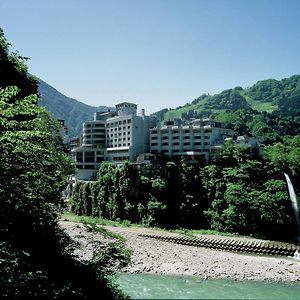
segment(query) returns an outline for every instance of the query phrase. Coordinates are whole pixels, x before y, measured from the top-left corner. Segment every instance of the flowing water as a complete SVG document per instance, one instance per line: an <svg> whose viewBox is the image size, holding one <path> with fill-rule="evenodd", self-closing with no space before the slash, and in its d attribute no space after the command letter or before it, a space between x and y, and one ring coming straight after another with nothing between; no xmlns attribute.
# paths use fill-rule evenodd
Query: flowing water
<svg viewBox="0 0 300 300"><path fill-rule="evenodd" d="M118 282L125 293L134 299L300 299L300 283L273 283L246 281L241 282L217 279L210 279L206 280L197 277L157 275L143 274L136 274L120 273L118 276Z"/></svg>
<svg viewBox="0 0 300 300"><path fill-rule="evenodd" d="M288 174L284 173L288 187L288 189L292 206L295 216L297 224L297 238L299 241L300 237L300 223L299 210L296 195L293 185Z"/></svg>

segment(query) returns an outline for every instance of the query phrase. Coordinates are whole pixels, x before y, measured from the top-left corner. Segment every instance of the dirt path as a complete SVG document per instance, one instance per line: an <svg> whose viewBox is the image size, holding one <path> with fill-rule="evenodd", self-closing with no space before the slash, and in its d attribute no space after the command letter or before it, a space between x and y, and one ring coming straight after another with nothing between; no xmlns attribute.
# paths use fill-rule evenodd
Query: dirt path
<svg viewBox="0 0 300 300"><path fill-rule="evenodd" d="M121 234L127 239L126 246L134 251L131 264L121 271L133 273L146 273L176 275L190 275L199 276L205 278L217 278L237 280L254 280L261 281L265 280L274 281L300 282L300 261L282 257L273 257L241 254L199 247L182 245L172 243L141 236L141 234L155 234L157 231L145 228L127 228L104 226L108 230ZM62 226L74 237L81 236L83 248L81 249L83 257L90 254L88 238L84 238L86 230L83 225L69 222L62 222ZM92 240L99 238L102 234L97 233L88 232L89 239L93 235ZM175 235L172 233L164 233L168 235Z"/></svg>

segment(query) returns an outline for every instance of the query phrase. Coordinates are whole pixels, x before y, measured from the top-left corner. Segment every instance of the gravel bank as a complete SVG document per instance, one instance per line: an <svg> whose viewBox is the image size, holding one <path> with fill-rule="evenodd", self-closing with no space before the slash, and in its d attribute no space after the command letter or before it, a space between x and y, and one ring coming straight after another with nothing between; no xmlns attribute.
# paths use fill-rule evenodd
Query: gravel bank
<svg viewBox="0 0 300 300"><path fill-rule="evenodd" d="M300 261L281 257L272 257L234 253L198 247L181 245L139 236L140 234L147 233L156 233L155 230L140 228L126 228L103 226L107 229L121 234L127 239L126 246L134 251L131 264L120 271L135 273L144 273L174 275L187 275L198 276L204 278L218 278L236 280L271 281L278 282L282 281L289 282L300 282ZM91 245L91 241L107 242L101 234L89 231L81 224L69 222L61 222L61 224L70 235L76 240L80 242L81 246L77 253L82 259L92 257L92 251L96 251Z"/></svg>

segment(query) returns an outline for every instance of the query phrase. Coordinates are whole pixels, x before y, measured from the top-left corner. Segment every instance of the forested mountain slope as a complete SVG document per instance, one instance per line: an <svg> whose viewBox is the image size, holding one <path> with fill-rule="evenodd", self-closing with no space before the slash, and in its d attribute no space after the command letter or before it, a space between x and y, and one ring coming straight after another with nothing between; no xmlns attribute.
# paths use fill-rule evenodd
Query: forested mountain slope
<svg viewBox="0 0 300 300"><path fill-rule="evenodd" d="M289 135L292 136L300 134L300 75L295 75L281 80L270 79L259 81L252 86L247 88L237 87L223 91L214 95L204 94L200 96L192 102L174 109L164 109L154 114L162 121L177 119L186 124L194 118L211 117L225 123L225 125L235 130L236 134L246 134L255 136L265 143L272 143L281 140L283 136Z"/></svg>
<svg viewBox="0 0 300 300"><path fill-rule="evenodd" d="M66 124L69 129L70 136L74 136L80 134L82 127L82 122L93 119L93 113L97 111L107 111L108 107L106 106L102 106L96 107L85 104L79 101L64 95L51 86L45 82L39 79L39 87L38 89L41 96L41 101L40 99L39 104L45 107L47 111L51 113L52 116L58 119L64 119Z"/></svg>

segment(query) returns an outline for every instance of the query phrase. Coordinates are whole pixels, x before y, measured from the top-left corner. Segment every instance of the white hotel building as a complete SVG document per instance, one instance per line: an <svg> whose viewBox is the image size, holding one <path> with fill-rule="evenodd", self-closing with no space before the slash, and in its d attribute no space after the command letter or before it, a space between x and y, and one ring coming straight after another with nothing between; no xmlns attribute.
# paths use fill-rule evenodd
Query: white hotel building
<svg viewBox="0 0 300 300"><path fill-rule="evenodd" d="M221 123L210 119L197 119L192 122L191 125L183 126L177 126L170 122L166 125L157 127L150 129L150 152L154 154L163 154L169 157L189 157L190 160L203 160L207 162L209 161L212 153L220 148L226 138L233 136L233 131L230 129L223 128Z"/></svg>
<svg viewBox="0 0 300 300"><path fill-rule="evenodd" d="M116 105L116 112L98 112L94 114L94 119L83 123L83 128L82 137L78 139L71 139L71 152L74 159L77 171L76 178L80 180L90 180L95 178L100 163L104 161L113 162L117 164L125 161L125 160L133 162L140 161L141 158L150 157L153 159L155 155L164 155L170 158L183 157L190 161L201 161L209 162L212 156L220 151L221 147L225 140L232 139L233 135L233 131L223 127L221 123L210 119L199 119L192 121L191 125L181 126L175 125L174 122L169 122L165 125L158 125L156 118L150 116L146 116L144 110L137 114L137 105L129 102L124 102ZM233 142L237 145L243 144L249 146L249 153L254 156L262 154L259 142L255 139L242 136Z"/></svg>
<svg viewBox="0 0 300 300"><path fill-rule="evenodd" d="M116 105L116 112L98 112L94 114L94 119L83 123L82 141L80 146L74 147L71 151L73 157L77 168L76 178L85 180L94 179L98 168L101 162L108 161L119 163L126 160L131 161L135 161L140 153L144 153L149 151L149 128L156 125L155 118L146 116L144 110L137 114L137 105L132 103L124 102Z"/></svg>

